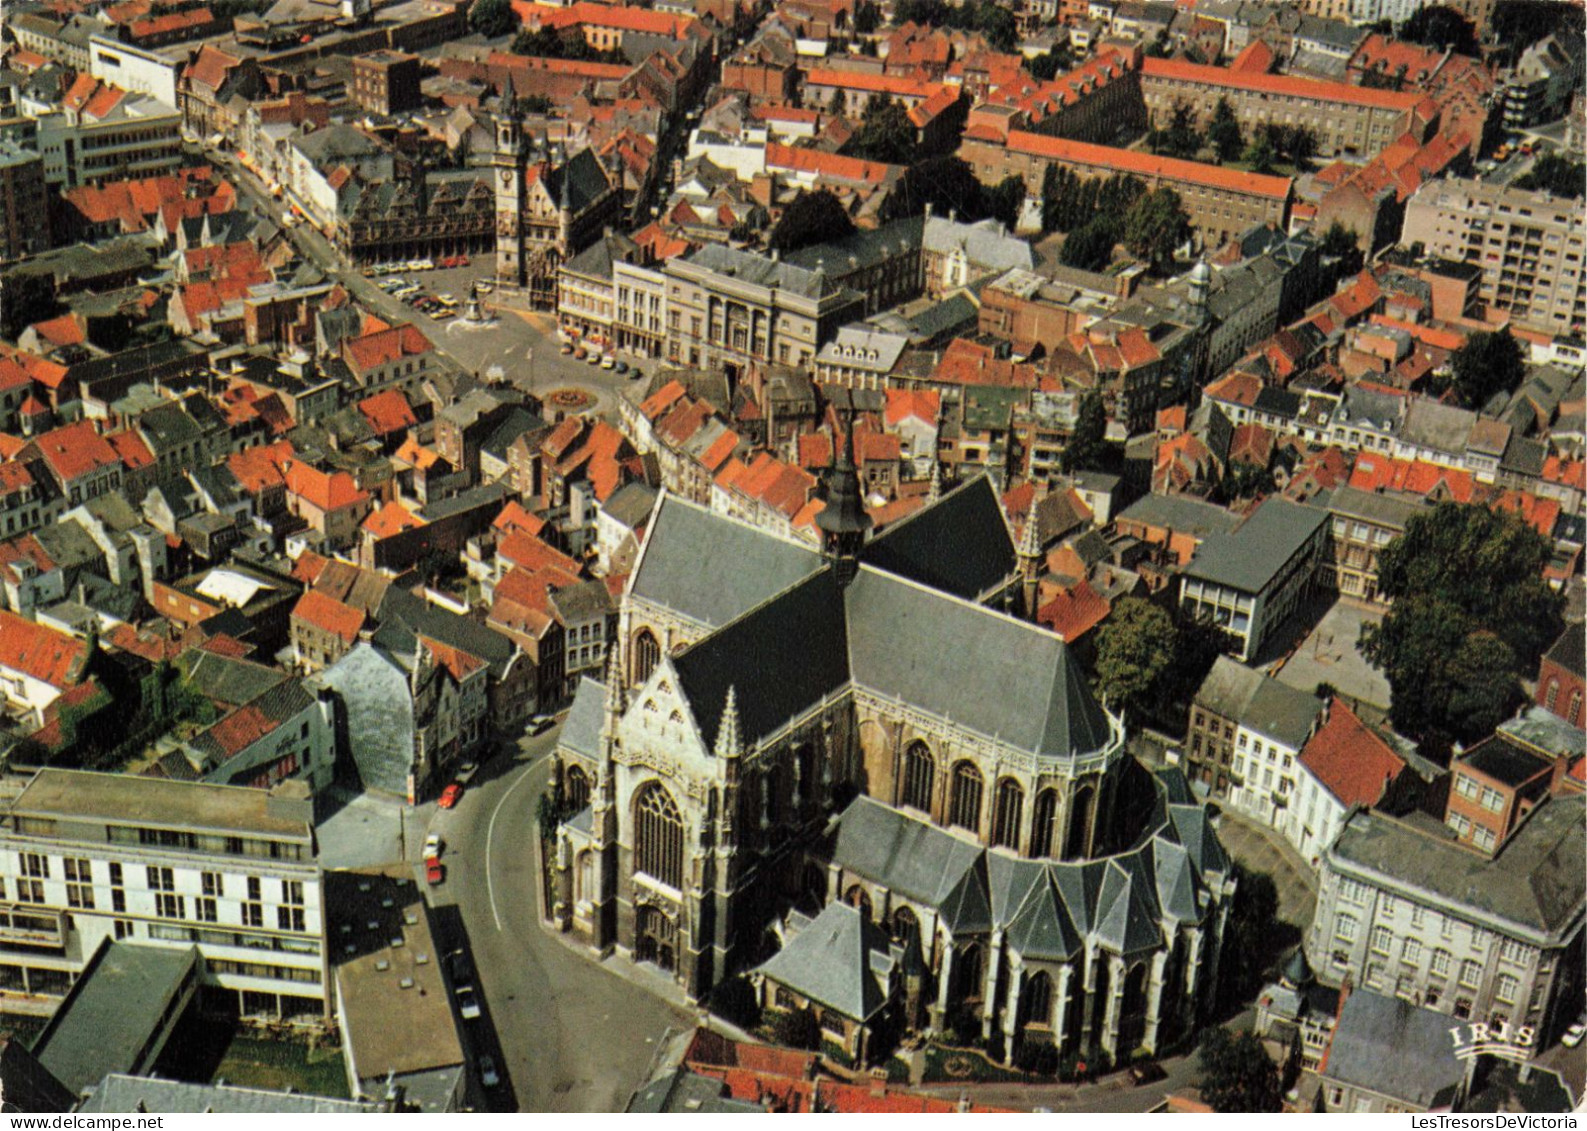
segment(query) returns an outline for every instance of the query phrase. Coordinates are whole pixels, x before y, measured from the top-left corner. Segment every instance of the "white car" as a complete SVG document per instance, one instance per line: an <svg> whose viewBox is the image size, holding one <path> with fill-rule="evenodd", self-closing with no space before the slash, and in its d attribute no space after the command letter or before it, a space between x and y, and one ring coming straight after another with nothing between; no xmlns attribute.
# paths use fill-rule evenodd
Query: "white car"
<svg viewBox="0 0 1587 1131"><path fill-rule="evenodd" d="M1587 1014L1580 1018L1564 1033L1561 1043L1567 1048L1573 1048L1580 1044L1587 1033Z"/></svg>
<svg viewBox="0 0 1587 1131"><path fill-rule="evenodd" d="M460 987L456 994L460 1015L467 1020L477 1019L483 1014L477 996L471 987Z"/></svg>
<svg viewBox="0 0 1587 1131"><path fill-rule="evenodd" d="M438 833L432 832L426 837L423 847L423 858L441 857L444 847L444 840Z"/></svg>

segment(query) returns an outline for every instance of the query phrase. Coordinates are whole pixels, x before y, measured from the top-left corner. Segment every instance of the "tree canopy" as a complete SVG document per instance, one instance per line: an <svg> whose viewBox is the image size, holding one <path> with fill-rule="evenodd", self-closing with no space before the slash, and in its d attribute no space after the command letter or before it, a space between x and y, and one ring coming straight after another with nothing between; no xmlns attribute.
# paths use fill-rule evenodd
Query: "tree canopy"
<svg viewBox="0 0 1587 1131"><path fill-rule="evenodd" d="M1334 277L1341 278L1357 274L1364 266L1364 258L1360 249L1357 234L1354 230L1346 227L1336 219L1326 231L1319 246L1319 251L1324 258L1338 260Z"/></svg>
<svg viewBox="0 0 1587 1131"><path fill-rule="evenodd" d="M1096 390L1089 390L1082 394L1079 401L1076 427L1066 443L1061 459L1063 471L1069 473L1080 470L1104 468L1108 460L1109 452L1106 441L1107 412L1101 393Z"/></svg>
<svg viewBox="0 0 1587 1131"><path fill-rule="evenodd" d="M1398 35L1401 40L1440 50L1452 50L1461 55L1478 56L1479 49L1474 26L1459 11L1443 5L1432 5L1417 9L1401 26Z"/></svg>
<svg viewBox="0 0 1587 1131"><path fill-rule="evenodd" d="M974 0L961 4L949 4L941 0L897 0L892 11L895 25L911 22L933 26L980 32L995 52L1010 52L1017 42L1017 25L1013 12L992 0Z"/></svg>
<svg viewBox="0 0 1587 1131"><path fill-rule="evenodd" d="M487 38L494 38L508 33L518 26L518 20L512 8L509 0L475 0L468 12L468 23L471 30Z"/></svg>
<svg viewBox="0 0 1587 1131"><path fill-rule="evenodd" d="M1011 224L1023 202L1025 192L1022 180L1017 187L1010 183L1018 177L1009 177L990 190L978 181L968 163L955 156L929 157L910 166L882 207L885 220L920 214L929 203L938 216L953 214L957 219L968 223L995 216Z"/></svg>
<svg viewBox="0 0 1587 1131"><path fill-rule="evenodd" d="M1534 190L1542 190L1567 199L1581 199L1587 184L1587 166L1580 162L1574 162L1555 152L1548 152L1537 158L1531 169L1513 182L1513 187Z"/></svg>
<svg viewBox="0 0 1587 1131"><path fill-rule="evenodd" d="M1085 271L1101 272L1112 262L1114 248L1117 242L1117 226L1115 222L1105 219L1097 219L1068 234L1060 250L1059 259L1062 265Z"/></svg>
<svg viewBox="0 0 1587 1131"><path fill-rule="evenodd" d="M1269 174L1273 172L1279 156L1266 132L1259 132L1247 146L1243 155L1243 161L1250 166L1252 171L1259 174Z"/></svg>
<svg viewBox="0 0 1587 1131"><path fill-rule="evenodd" d="M1227 98L1220 97L1207 132L1207 138L1216 150L1220 162L1237 160L1245 146L1243 135L1237 119Z"/></svg>
<svg viewBox="0 0 1587 1131"><path fill-rule="evenodd" d="M626 57L619 48L599 49L592 46L580 35L564 36L556 30L548 27L543 27L537 30L522 30L514 39L511 50L515 54L533 57L616 63L626 63Z"/></svg>
<svg viewBox="0 0 1587 1131"><path fill-rule="evenodd" d="M1203 140L1195 128L1194 110L1184 102L1176 102L1167 128L1152 131L1148 136L1148 141L1154 152L1186 160L1194 159L1200 151Z"/></svg>
<svg viewBox="0 0 1587 1131"><path fill-rule="evenodd" d="M1540 654L1561 632L1564 597L1550 588L1540 574L1553 553L1549 541L1518 516L1477 505L1446 502L1410 517L1403 534L1388 544L1379 556L1379 593L1394 602L1380 624L1364 627L1359 650L1387 677L1392 693L1391 716L1397 729L1439 753L1455 740L1468 743L1489 734L1521 698L1520 677L1534 670Z"/></svg>
<svg viewBox="0 0 1587 1131"><path fill-rule="evenodd" d="M1145 705L1151 689L1173 661L1175 636L1174 622L1162 608L1141 598L1125 597L1116 604L1097 636L1095 672L1098 690L1112 709L1130 714L1138 711Z"/></svg>
<svg viewBox="0 0 1587 1131"><path fill-rule="evenodd" d="M1451 385L1458 399L1467 408L1480 409L1497 394L1514 392L1525 376L1525 364L1520 344L1515 339L1507 326L1498 331L1473 333L1464 345L1450 356L1452 372Z"/></svg>
<svg viewBox="0 0 1587 1131"><path fill-rule="evenodd" d="M1260 1040L1251 1033L1232 1034L1220 1027L1207 1030L1201 1040L1199 1063L1202 1075L1200 1083L1202 1098L1218 1113L1276 1113L1282 1110L1282 1098L1278 1068L1267 1055Z"/></svg>
<svg viewBox="0 0 1587 1131"><path fill-rule="evenodd" d="M810 246L844 238L856 230L838 198L827 189L802 192L790 202L768 240L769 247L780 252L791 252Z"/></svg>
<svg viewBox="0 0 1587 1131"><path fill-rule="evenodd" d="M1489 25L1503 65L1513 65L1527 47L1557 31L1580 38L1587 33L1587 13L1580 6L1559 3L1554 0L1499 0L1493 10Z"/></svg>
<svg viewBox="0 0 1587 1131"><path fill-rule="evenodd" d="M1153 270L1163 273L1172 267L1177 250L1191 238L1191 226L1179 194L1171 188L1161 187L1150 192L1134 203L1125 218L1121 240L1134 256L1150 264Z"/></svg>
<svg viewBox="0 0 1587 1131"><path fill-rule="evenodd" d="M917 154L917 134L906 107L899 101L885 97L873 97L868 104L860 128L843 149L846 155L890 164L909 165Z"/></svg>

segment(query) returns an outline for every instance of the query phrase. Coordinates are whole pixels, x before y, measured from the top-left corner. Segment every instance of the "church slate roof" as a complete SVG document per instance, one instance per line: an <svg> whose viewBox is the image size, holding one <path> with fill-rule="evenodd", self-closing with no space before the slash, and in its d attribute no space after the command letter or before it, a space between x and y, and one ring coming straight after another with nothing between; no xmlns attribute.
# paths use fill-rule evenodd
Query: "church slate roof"
<svg viewBox="0 0 1587 1131"><path fill-rule="evenodd" d="M848 680L846 629L841 590L832 571L824 570L801 581L673 657L680 688L689 703L703 740L713 744L729 687L739 683L754 693L738 695L741 733L746 744L768 735L795 717L803 714L826 695L839 691Z"/></svg>
<svg viewBox="0 0 1587 1131"><path fill-rule="evenodd" d="M1054 633L990 610L863 567L847 591L850 663L854 682L876 693L925 707L965 727L1039 755L1061 757L1101 750L1110 739L1109 721L1090 693L1072 653Z"/></svg>
<svg viewBox="0 0 1587 1131"><path fill-rule="evenodd" d="M579 215L589 208L599 197L610 189L610 183L593 150L586 147L571 158L560 168L550 174L547 187L553 198L561 202L564 180L567 184L569 198L574 214Z"/></svg>
<svg viewBox="0 0 1587 1131"><path fill-rule="evenodd" d="M1015 568L1014 544L991 478L981 475L947 493L939 501L892 525L864 546L859 556L862 562L956 596L973 601L1004 580Z"/></svg>
<svg viewBox="0 0 1587 1131"><path fill-rule="evenodd" d="M603 723L606 688L605 684L586 676L581 679L558 738L558 746L597 762L600 757L600 734Z"/></svg>
<svg viewBox="0 0 1587 1131"><path fill-rule="evenodd" d="M1059 960L1073 955L1088 936L1121 956L1163 945L1163 919L1199 923L1203 915L1207 875L1227 875L1231 866L1199 807L1173 800L1190 791L1181 771L1163 770L1151 776L1157 799L1147 832L1133 848L1104 859L1068 862L1019 858L1003 851L980 848L965 832L946 829L862 795L837 818L830 859L841 868L885 887L897 895L935 907L953 935L983 934L994 927L1005 927L1010 946L1025 957Z"/></svg>
<svg viewBox="0 0 1587 1131"><path fill-rule="evenodd" d="M894 945L887 935L855 907L839 902L829 903L815 919L807 923L774 955L757 969L766 977L849 1018L860 1021L870 1020L888 1002L890 974L896 962Z"/></svg>
<svg viewBox="0 0 1587 1131"><path fill-rule="evenodd" d="M822 567L819 554L805 546L776 537L747 524L718 515L668 493L654 512L645 546L631 582L632 596L661 606L709 628L719 628Z"/></svg>

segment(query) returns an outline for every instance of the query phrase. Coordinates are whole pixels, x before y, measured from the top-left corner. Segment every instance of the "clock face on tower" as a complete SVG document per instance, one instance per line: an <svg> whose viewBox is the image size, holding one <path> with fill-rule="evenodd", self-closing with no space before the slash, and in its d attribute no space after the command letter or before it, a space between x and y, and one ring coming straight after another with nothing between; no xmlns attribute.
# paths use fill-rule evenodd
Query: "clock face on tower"
<svg viewBox="0 0 1587 1131"><path fill-rule="evenodd" d="M500 178L501 184L504 189L510 187L512 183L512 174L511 170L503 169L500 173Z"/></svg>

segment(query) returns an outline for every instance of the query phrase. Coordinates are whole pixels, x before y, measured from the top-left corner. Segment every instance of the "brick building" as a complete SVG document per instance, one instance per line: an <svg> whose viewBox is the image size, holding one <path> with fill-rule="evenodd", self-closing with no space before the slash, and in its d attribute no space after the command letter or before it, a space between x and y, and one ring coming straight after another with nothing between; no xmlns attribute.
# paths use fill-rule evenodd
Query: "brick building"
<svg viewBox="0 0 1587 1131"><path fill-rule="evenodd" d="M418 56L397 51L383 50L352 57L352 100L371 114L398 115L417 108L423 103L420 89L421 65Z"/></svg>

